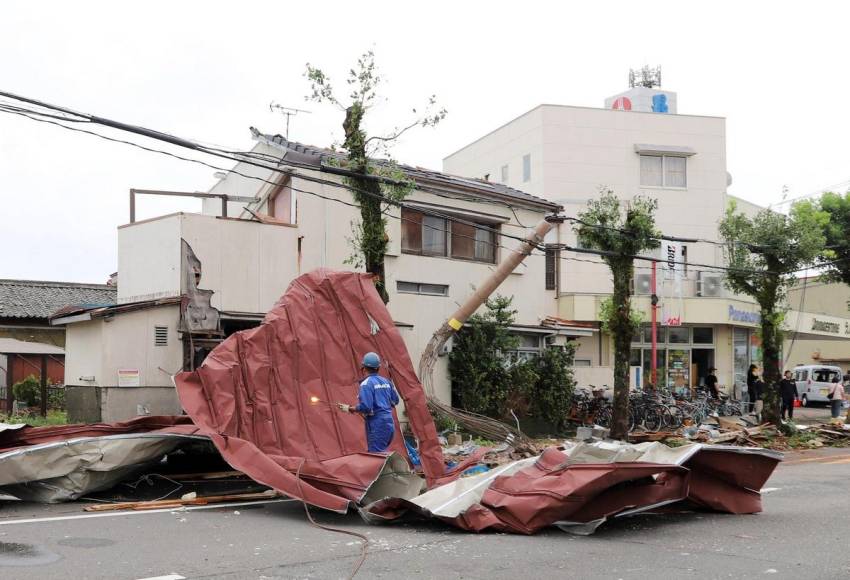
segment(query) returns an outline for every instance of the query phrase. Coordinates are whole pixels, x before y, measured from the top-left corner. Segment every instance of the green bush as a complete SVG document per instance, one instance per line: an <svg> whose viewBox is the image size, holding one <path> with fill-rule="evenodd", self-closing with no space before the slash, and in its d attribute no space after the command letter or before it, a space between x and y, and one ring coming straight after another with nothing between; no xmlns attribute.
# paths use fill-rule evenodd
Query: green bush
<svg viewBox="0 0 850 580"><path fill-rule="evenodd" d="M16 383L12 386L13 394L15 400L25 402L28 407L38 406L41 401L40 390L41 390L39 378L32 374L24 379Z"/></svg>
<svg viewBox="0 0 850 580"><path fill-rule="evenodd" d="M453 387L453 405L468 411L513 422L512 411L519 419L530 415L549 424L559 432L565 427L575 385L573 369L575 345L545 348L539 357L524 361L510 354L519 347L519 338L510 334L509 327L514 323L516 311L511 308L512 298L497 296L487 302L485 312L471 317L454 339L454 344L449 357L449 369Z"/></svg>
<svg viewBox="0 0 850 580"><path fill-rule="evenodd" d="M550 423L556 430L561 431L566 426L567 418L572 402L572 398L576 383L573 374L575 345L569 344L563 347L547 347L536 361L537 371L539 378L535 383L531 398L531 412L536 416Z"/></svg>
<svg viewBox="0 0 850 580"><path fill-rule="evenodd" d="M528 364L519 362L512 364L505 354L519 346L519 339L509 333L509 326L514 322L516 311L511 308L512 298L497 295L486 302L486 311L482 314L475 314L468 319L467 323L455 337L453 347L449 357L449 370L453 386L453 405L468 411L492 417L503 418L517 401L526 397L534 371Z"/></svg>

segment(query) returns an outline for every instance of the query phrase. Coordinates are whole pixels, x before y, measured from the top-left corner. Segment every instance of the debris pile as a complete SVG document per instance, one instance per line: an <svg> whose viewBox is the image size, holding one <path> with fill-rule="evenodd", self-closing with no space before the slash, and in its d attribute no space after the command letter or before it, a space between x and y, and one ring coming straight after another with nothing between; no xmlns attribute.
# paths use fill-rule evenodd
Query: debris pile
<svg viewBox="0 0 850 580"><path fill-rule="evenodd" d="M423 391L393 320L368 275L320 270L297 278L259 327L234 334L219 345L195 372L178 374L175 383L187 417L148 417L121 424L0 430L0 490L25 500L58 501L77 499L162 466L162 456L177 454L187 445L212 445L227 464L263 488L249 492L265 497L282 494L328 510L344 512L354 505L369 522L388 522L411 516L433 518L469 531L493 530L529 534L551 525L588 534L605 520L656 509L691 511L695 508L731 513L753 513L762 510L759 491L783 456L773 451L715 444L721 441L756 440L768 427L732 429L719 425L691 434L713 444L690 442L675 449L659 443L576 442L518 451L510 442L492 448L456 441L443 452ZM396 416L396 434L387 453L368 453L361 418L334 410L332 402L354 400L360 380L358 354L370 351L381 352L387 373L404 402L415 448L405 441ZM184 494L183 481L159 474L177 487L153 503L126 505L129 509L151 509L214 501L243 493Z"/></svg>

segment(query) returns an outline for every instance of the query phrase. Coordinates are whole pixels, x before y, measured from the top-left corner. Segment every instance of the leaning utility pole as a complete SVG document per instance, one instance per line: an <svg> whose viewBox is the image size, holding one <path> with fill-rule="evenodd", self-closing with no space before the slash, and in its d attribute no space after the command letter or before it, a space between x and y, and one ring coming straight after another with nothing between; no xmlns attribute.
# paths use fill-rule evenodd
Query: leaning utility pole
<svg viewBox="0 0 850 580"><path fill-rule="evenodd" d="M438 357L448 340L461 329L470 316L485 302L498 287L524 260L536 248L541 246L547 233L566 219L558 214L547 216L536 225L533 231L527 235L522 243L509 254L467 300L437 330L422 353L419 364L419 378L425 389L430 409L435 413L447 416L470 431L486 436L501 435L515 442L526 439L519 430L493 419L455 409L437 398L433 386L433 369Z"/></svg>

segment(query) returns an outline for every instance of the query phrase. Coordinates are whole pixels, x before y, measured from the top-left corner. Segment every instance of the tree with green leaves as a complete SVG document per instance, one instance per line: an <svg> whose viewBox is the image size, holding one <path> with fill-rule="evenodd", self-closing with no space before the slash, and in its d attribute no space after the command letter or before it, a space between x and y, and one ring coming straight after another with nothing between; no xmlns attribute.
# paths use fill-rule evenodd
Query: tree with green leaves
<svg viewBox="0 0 850 580"><path fill-rule="evenodd" d="M515 405L526 399L527 394L538 378L533 365L523 361L511 361L507 354L519 347L519 338L511 333L509 328L515 320L516 310L512 308L512 298L497 295L487 301L485 312L473 314L464 326L453 338L453 346L449 356L449 371L453 385L452 394L459 408L478 414L501 419L505 416L511 403Z"/></svg>
<svg viewBox="0 0 850 580"><path fill-rule="evenodd" d="M824 229L825 243L829 250L821 253L820 263L825 265L826 269L822 277L825 281L836 282L842 282L850 286L850 191L842 195L831 192L824 193L817 202L817 207L829 216L829 221Z"/></svg>
<svg viewBox="0 0 850 580"><path fill-rule="evenodd" d="M396 205L411 193L414 185L390 158L375 162L374 158L387 154L392 144L413 127L433 127L445 118L446 110L436 108L434 95L430 98L425 112L421 114L413 110L414 119L406 125L395 129L385 136L368 135L365 126L365 117L375 104L381 79L375 66L374 53L370 50L359 58L356 67L350 70L346 82L350 91L346 103L337 95L329 77L320 69L307 63L305 77L311 82L311 93L306 99L321 103L326 102L335 106L345 113L343 124L344 136L342 147L348 153L344 167L355 175L344 178L344 183L352 190L353 196L360 208L360 222L353 225L354 233L352 240L355 252L350 261L355 267L363 267L375 277L375 284L384 302L388 303L389 297L385 285L384 258L389 242L384 214L388 206Z"/></svg>
<svg viewBox="0 0 850 580"><path fill-rule="evenodd" d="M719 227L720 234L725 243L724 252L729 269L725 278L727 287L733 291L754 298L760 307L760 336L762 343L763 380L767 386L764 397L764 420L781 426L779 393L775 387L781 377L781 363L782 327L787 308L787 290L798 282L796 273L815 262L824 250L826 238L823 233L829 222L829 215L808 201L794 204L788 216L765 208L752 217L736 211L736 204L732 200Z"/></svg>
<svg viewBox="0 0 850 580"><path fill-rule="evenodd" d="M613 281L613 293L609 307L602 314L603 325L611 334L614 344L614 397L611 437L625 439L628 433L629 397L629 362L632 338L637 329L639 319L631 310L631 288L634 275L634 257L645 251L660 247L660 233L655 226L656 200L638 196L622 203L612 190L605 190L600 197L589 201L587 209L580 213L575 229L580 245L603 252L603 259L611 270Z"/></svg>

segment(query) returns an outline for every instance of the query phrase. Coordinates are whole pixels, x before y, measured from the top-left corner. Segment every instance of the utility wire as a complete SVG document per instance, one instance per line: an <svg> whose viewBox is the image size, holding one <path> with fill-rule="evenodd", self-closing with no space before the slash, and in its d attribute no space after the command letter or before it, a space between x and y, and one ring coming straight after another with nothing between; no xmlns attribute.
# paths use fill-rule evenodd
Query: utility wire
<svg viewBox="0 0 850 580"><path fill-rule="evenodd" d="M19 100L63 113L81 117L89 122L159 140L181 147L239 162L247 163L260 168L324 185L339 187L378 198L381 202L406 208L489 231L497 235L525 243L524 237L511 235L475 222L416 206L412 208L408 205L346 184L314 177L278 167L274 167L240 158L213 148L204 147L182 138L153 130L76 112L9 93L0 92L0 96ZM52 124L70 130L85 133L111 141L126 144L151 152L164 154L178 159L203 165L210 168L261 181L275 186L280 183L241 173L235 170L218 167L203 161L148 147L133 142L106 136L96 132L68 126L50 119L42 119L37 116L47 116L56 119L61 118L36 111L26 110L0 103L0 111L17 114L36 121ZM806 269L787 272L772 272L669 260L649 256L625 255L607 251L575 248L562 243L550 248L609 257L623 257L646 261L706 268L713 270L764 275L800 272ZM316 192L291 188L295 191L356 208L361 206L340 199L321 195ZM395 180L381 179L380 182L401 185L409 185ZM358 178L375 178L352 172L343 173ZM331 169L327 167L318 168L309 164L309 170ZM686 238L667 237L678 241ZM415 189L423 189L414 181ZM579 218L567 218L582 223ZM542 245L537 248L545 251L546 246ZM278 163L292 164L281 159ZM832 263L838 263L846 260L837 260Z"/></svg>

